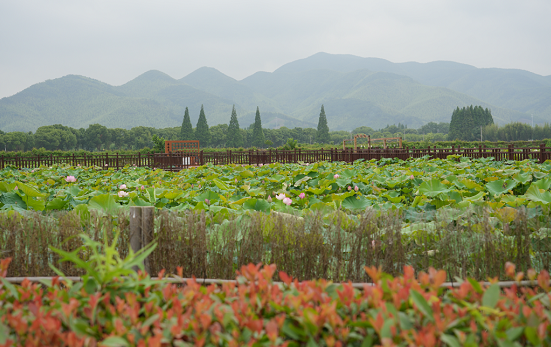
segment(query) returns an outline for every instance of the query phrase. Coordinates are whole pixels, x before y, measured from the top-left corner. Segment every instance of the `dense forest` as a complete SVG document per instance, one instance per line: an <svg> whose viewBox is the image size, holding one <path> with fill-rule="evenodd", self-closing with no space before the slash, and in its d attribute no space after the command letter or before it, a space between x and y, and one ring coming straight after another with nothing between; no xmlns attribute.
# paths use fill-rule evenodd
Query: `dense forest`
<svg viewBox="0 0 551 347"><path fill-rule="evenodd" d="M220 124L208 127L208 118L202 108L196 127L192 126L187 108L181 127L158 128L139 126L129 130L121 128L108 128L99 124L92 124L85 128L76 129L58 124L39 127L36 132L0 132L0 149L7 151L27 151L42 148L49 150L123 151L157 147L162 148L159 144L164 140L184 140L199 139L202 148L268 148L273 147L294 148L303 144L316 144L339 147L344 139L350 139L355 134L361 133L369 135L373 138L392 137L402 137L405 141L431 143L450 140L464 140L471 141L480 139L480 126L482 126L482 136L484 141L510 141L551 139L551 126L548 124L532 126L524 123L510 123L500 127L491 120L491 112L478 106L455 110L452 119L457 129L467 129L464 124L457 125L461 114L467 114L467 122L475 123L471 116L480 114L486 117L483 123L470 126L477 131L468 132L455 130L456 137L452 139L448 133L455 128L449 123L442 122L438 123L430 122L417 129L412 129L400 123L376 130L368 126L360 126L351 131L329 131L325 112L322 105L317 128L291 128L283 127L276 129L262 128L261 113L257 108L254 124L240 129L235 109L228 116L229 124Z"/></svg>

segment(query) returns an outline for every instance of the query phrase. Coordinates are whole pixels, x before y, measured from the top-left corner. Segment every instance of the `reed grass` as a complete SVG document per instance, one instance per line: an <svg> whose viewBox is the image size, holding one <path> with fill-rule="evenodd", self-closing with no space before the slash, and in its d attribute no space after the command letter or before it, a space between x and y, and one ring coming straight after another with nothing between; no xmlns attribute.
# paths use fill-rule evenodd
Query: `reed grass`
<svg viewBox="0 0 551 347"><path fill-rule="evenodd" d="M177 266L182 266L185 277L233 279L238 268L247 263L275 263L279 269L300 280L323 278L335 281L368 282L363 266L380 266L385 272L395 275L400 274L404 265L412 265L418 271L425 271L432 267L447 270L449 282L459 278L472 277L480 281L493 277L505 279L505 262L512 261L524 272L531 267L537 271L551 268L551 236L535 232L551 226L549 216L529 217L525 209L520 209L515 219L499 230L494 220L483 210L452 219L446 218L445 214L435 215L426 221L428 227L408 235L403 233L405 217L398 212L369 210L351 221L341 210L329 215L311 214L300 217L279 213L252 213L232 217L220 224L214 222L211 215L189 211L181 212L158 210L155 217L154 236L158 246L150 256L149 262L153 275L164 269L169 273L176 273ZM116 232L120 230L119 251L123 257L128 253L129 215L126 210L112 216L93 211L87 216L71 211L43 214L31 212L22 214L12 212L0 213L0 258L13 257L8 273L9 277L51 276L56 275L49 265L53 264L69 276L82 275L72 264L59 262L59 258L48 246L71 251L83 246L78 234L85 233L95 240L102 241L105 234L111 241ZM83 248L79 254L85 259L89 256Z"/></svg>

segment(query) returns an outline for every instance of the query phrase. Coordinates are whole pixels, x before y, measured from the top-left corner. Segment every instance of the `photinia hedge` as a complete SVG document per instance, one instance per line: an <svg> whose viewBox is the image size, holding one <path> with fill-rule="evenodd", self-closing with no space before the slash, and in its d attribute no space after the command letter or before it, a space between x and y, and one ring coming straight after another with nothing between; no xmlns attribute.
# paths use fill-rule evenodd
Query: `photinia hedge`
<svg viewBox="0 0 551 347"><path fill-rule="evenodd" d="M87 270L82 282L62 281L57 277L41 286L26 280L18 287L4 280L10 259L0 261L0 346L215 346L270 346L274 345L301 346L551 346L551 290L548 272L527 271L528 278L534 281L534 288L513 286L502 290L496 282L486 286L471 279L464 280L457 289L446 289L441 286L446 277L445 272L434 270L416 275L413 268L405 267L403 276L394 278L373 267L365 269L375 285L358 290L350 284L335 284L325 280L299 282L280 272L283 283L274 283L275 265L247 265L238 272L237 283L205 286L190 279L182 286L153 280L145 273L132 271L154 249L153 245L122 260L116 251L116 240L111 246L86 239L85 249L92 254L91 260L83 263L78 256L79 248L72 253L56 250L64 258ZM518 282L525 275L515 272L514 265L507 263L507 274Z"/></svg>

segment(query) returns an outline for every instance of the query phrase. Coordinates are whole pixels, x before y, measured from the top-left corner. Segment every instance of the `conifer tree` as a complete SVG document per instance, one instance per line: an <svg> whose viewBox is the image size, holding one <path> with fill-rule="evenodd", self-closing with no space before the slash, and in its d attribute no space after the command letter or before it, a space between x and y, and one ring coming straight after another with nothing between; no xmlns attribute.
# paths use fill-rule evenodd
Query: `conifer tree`
<svg viewBox="0 0 551 347"><path fill-rule="evenodd" d="M324 109L324 107L322 104L321 108L317 129L316 141L319 143L326 144L330 142L329 128L328 128L326 116Z"/></svg>
<svg viewBox="0 0 551 347"><path fill-rule="evenodd" d="M455 139L460 139L461 113L461 112L458 106L453 112L452 115L449 128L448 136L448 140L453 141L457 140Z"/></svg>
<svg viewBox="0 0 551 347"><path fill-rule="evenodd" d="M259 108L257 107L254 125L253 128L252 138L251 145L260 148L264 147L265 143L265 139L264 134L262 128L261 119L260 115Z"/></svg>
<svg viewBox="0 0 551 347"><path fill-rule="evenodd" d="M207 147L209 146L211 137L204 110L203 106L202 104L199 117L196 128L195 135L196 139L200 141L199 143L200 147Z"/></svg>
<svg viewBox="0 0 551 347"><path fill-rule="evenodd" d="M243 146L243 139L241 131L239 125L235 108L234 104L232 111L231 117L227 133L226 147L230 147L237 148Z"/></svg>
<svg viewBox="0 0 551 347"><path fill-rule="evenodd" d="M184 116L181 128L180 136L180 140L195 140L193 128L191 122L189 114L188 107L186 107Z"/></svg>

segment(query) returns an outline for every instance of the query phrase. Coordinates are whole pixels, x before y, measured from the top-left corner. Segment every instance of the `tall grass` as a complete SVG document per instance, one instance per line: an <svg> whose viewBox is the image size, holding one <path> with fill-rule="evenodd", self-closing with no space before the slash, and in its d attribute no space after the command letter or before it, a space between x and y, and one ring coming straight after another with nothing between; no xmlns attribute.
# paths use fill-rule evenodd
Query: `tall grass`
<svg viewBox="0 0 551 347"><path fill-rule="evenodd" d="M279 213L253 213L232 217L220 224L214 222L211 215L189 211L177 213L165 210L158 211L155 219L154 236L158 246L148 259L153 274L165 268L169 273L176 273L176 266L182 266L186 277L229 279L235 278L235 271L247 263L275 263L279 269L301 280L320 278L338 281L368 282L363 266L381 266L384 271L395 275L400 274L404 264L412 265L419 271L434 267L447 270L450 282L456 277L472 277L479 280L495 277L505 279L505 262L512 261L521 269L533 268L537 270L551 268L551 235L540 232L549 229L551 224L548 216L529 217L522 208L511 223L500 224L484 210L448 219L445 214L433 215L424 223L426 216L418 216L417 231L406 234L403 229L405 217L398 212L367 211L352 219L340 210L329 215L313 214L300 217ZM74 211L45 215L37 213L20 214L11 212L0 214L0 258L13 257L8 276L55 276L48 264L53 263L67 275L75 276L82 274L69 263L59 263L59 257L49 249L49 245L68 251L75 250L83 244L78 234L84 233L99 241L105 233L111 238L117 229L121 230L120 251L123 257L128 251L129 215L124 211L115 216L111 216L92 211L89 216L83 216Z"/></svg>

